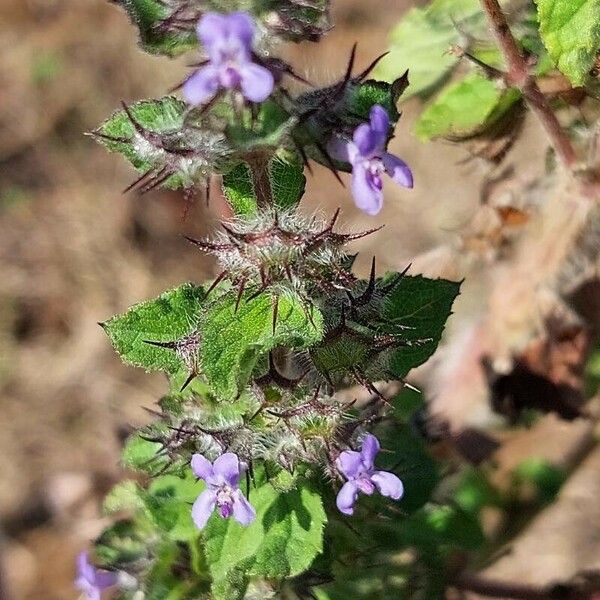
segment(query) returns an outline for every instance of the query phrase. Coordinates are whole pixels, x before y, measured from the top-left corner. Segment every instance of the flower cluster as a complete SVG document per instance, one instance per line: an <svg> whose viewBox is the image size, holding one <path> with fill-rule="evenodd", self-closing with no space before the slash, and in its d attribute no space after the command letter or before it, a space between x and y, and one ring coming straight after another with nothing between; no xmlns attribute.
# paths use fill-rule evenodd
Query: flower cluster
<svg viewBox="0 0 600 600"><path fill-rule="evenodd" d="M222 519L232 517L245 527L255 520L256 512L239 488L240 477L246 470L235 453L224 453L212 463L199 453L192 457L191 466L195 475L206 483L207 487L198 497L192 508L192 517L198 529L203 529L215 508ZM341 452L335 462L338 472L346 479L337 496L337 507L344 515L352 515L359 492L371 496L376 490L382 495L397 500L403 496L403 485L399 478L392 473L375 469L375 458L380 449L380 443L374 435L368 434L363 438L361 451L347 450Z"/></svg>

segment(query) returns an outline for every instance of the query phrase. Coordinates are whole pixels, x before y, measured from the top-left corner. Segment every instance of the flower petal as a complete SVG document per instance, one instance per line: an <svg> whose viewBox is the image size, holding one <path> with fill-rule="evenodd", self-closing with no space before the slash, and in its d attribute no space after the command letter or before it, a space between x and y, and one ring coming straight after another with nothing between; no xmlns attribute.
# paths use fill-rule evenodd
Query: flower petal
<svg viewBox="0 0 600 600"><path fill-rule="evenodd" d="M363 464L368 468L373 468L376 455L377 455L380 449L380 444L378 440L375 436L371 434L367 434L363 439L361 448L361 452L360 452Z"/></svg>
<svg viewBox="0 0 600 600"><path fill-rule="evenodd" d="M79 579L84 579L92 583L95 573L95 568L90 562L89 558L89 554L87 551L83 551L78 554L76 563L77 565L77 573Z"/></svg>
<svg viewBox="0 0 600 600"><path fill-rule="evenodd" d="M195 524L198 529L203 529L211 515L214 509L216 502L216 495L213 490L207 489L200 494L192 506L192 518Z"/></svg>
<svg viewBox="0 0 600 600"><path fill-rule="evenodd" d="M199 21L196 29L198 37L207 52L210 53L211 48L214 44L219 43L223 40L228 37L230 29L228 16L217 12L206 12Z"/></svg>
<svg viewBox="0 0 600 600"><path fill-rule="evenodd" d="M273 91L274 83L274 79L272 74L266 67L250 62L239 66L239 73L241 77L241 82L240 86L244 97L252 102L261 102L268 98Z"/></svg>
<svg viewBox="0 0 600 600"><path fill-rule="evenodd" d="M360 453L354 451L348 450L340 453L336 461L336 465L339 471L348 479L355 479L362 471L363 467Z"/></svg>
<svg viewBox="0 0 600 600"><path fill-rule="evenodd" d="M353 140L361 157L366 158L370 158L377 149L380 141L379 136L369 125L363 123L356 128L353 135Z"/></svg>
<svg viewBox="0 0 600 600"><path fill-rule="evenodd" d="M251 16L247 13L242 11L239 11L228 14L227 17L230 37L233 37L243 43L249 51L252 45L253 40L255 33L255 23Z"/></svg>
<svg viewBox="0 0 600 600"><path fill-rule="evenodd" d="M354 511L354 507L358 494L358 489L354 481L347 481L342 487L338 493L336 500L337 507L343 514L352 515Z"/></svg>
<svg viewBox="0 0 600 600"><path fill-rule="evenodd" d="M100 590L106 589L113 586L117 584L118 578L117 573L104 570L97 570L95 578L95 586Z"/></svg>
<svg viewBox="0 0 600 600"><path fill-rule="evenodd" d="M210 64L199 69L186 80L182 88L182 93L185 99L189 104L194 105L204 104L213 98L219 89L219 78L217 69Z"/></svg>
<svg viewBox="0 0 600 600"><path fill-rule="evenodd" d="M412 172L406 163L399 158L389 153L383 153L382 160L385 169L389 176L397 183L407 188L413 188L413 177Z"/></svg>
<svg viewBox="0 0 600 600"><path fill-rule="evenodd" d="M192 457L191 462L191 467L194 474L199 478L206 481L213 476L213 466L210 461L200 454L195 453Z"/></svg>
<svg viewBox="0 0 600 600"><path fill-rule="evenodd" d="M228 452L223 454L216 459L213 464L213 469L214 477L218 479L214 484L225 482L234 487L237 487L239 483L240 475L242 471L238 457L235 453Z"/></svg>
<svg viewBox="0 0 600 600"><path fill-rule="evenodd" d="M403 484L399 478L392 473L384 471L377 471L371 476L371 480L375 485L382 496L390 497L396 500L402 497L404 490Z"/></svg>
<svg viewBox="0 0 600 600"><path fill-rule="evenodd" d="M239 489L233 499L233 516L241 525L246 526L253 522L256 517L256 512L253 506L248 501Z"/></svg>
<svg viewBox="0 0 600 600"><path fill-rule="evenodd" d="M371 108L370 115L370 123L372 131L376 134L380 142L383 142L381 146L385 146L385 145L389 131L390 121L387 111L381 106L376 104Z"/></svg>
<svg viewBox="0 0 600 600"><path fill-rule="evenodd" d="M383 194L381 190L371 185L367 171L364 166L359 164L354 166L352 176L352 182L351 187L354 200L357 207L367 214L374 216L379 213L383 204Z"/></svg>
<svg viewBox="0 0 600 600"><path fill-rule="evenodd" d="M353 162L351 157L356 154L356 147L352 141L337 135L333 135L330 139L327 145L327 150L330 156L335 160L349 163Z"/></svg>

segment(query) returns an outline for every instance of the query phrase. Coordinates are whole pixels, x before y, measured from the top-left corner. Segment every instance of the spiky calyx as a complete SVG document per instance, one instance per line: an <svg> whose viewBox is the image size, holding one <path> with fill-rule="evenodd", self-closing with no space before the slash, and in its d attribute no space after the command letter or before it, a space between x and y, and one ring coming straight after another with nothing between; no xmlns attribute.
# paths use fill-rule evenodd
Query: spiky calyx
<svg viewBox="0 0 600 600"><path fill-rule="evenodd" d="M316 217L306 218L294 211L281 212L274 210L262 212L255 216L221 224L225 231L212 240L205 241L188 238L193 244L217 257L221 270L217 283L227 278L238 290L238 302L246 290L255 290L256 295L268 290L276 295L289 292L306 299L311 298L316 290L323 292L351 289L356 277L345 267L348 256L345 247L347 243L373 233L377 228L354 234L333 231L339 215L338 209L328 223Z"/></svg>

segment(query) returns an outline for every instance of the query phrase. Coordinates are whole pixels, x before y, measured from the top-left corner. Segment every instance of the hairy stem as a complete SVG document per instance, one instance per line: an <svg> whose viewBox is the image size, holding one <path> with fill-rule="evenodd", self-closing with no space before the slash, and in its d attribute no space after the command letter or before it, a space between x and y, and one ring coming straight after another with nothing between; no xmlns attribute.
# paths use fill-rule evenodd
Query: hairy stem
<svg viewBox="0 0 600 600"><path fill-rule="evenodd" d="M246 158L246 160L251 172L252 181L259 208L267 208L272 207L274 203L269 172L269 167L270 155L257 152Z"/></svg>
<svg viewBox="0 0 600 600"><path fill-rule="evenodd" d="M526 101L541 122L549 137L559 159L567 170L572 170L577 162L576 153L568 136L561 126L555 114L544 95L540 90L535 79L530 75L528 65L511 32L505 16L497 0L481 0L482 7L487 16L507 64L508 70L506 80L509 85L517 87L522 93Z"/></svg>

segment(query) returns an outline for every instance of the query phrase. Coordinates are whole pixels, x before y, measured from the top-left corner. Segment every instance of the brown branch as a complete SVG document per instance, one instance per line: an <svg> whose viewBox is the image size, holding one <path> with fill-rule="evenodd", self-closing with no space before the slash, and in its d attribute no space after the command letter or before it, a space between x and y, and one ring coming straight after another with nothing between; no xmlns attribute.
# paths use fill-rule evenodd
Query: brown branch
<svg viewBox="0 0 600 600"><path fill-rule="evenodd" d="M568 136L562 127L547 100L540 90L535 79L530 75L528 65L511 32L505 16L497 0L481 0L482 7L487 16L507 64L508 72L505 77L507 84L518 88L522 93L527 103L537 116L549 137L559 159L568 170L572 170L576 166L577 156Z"/></svg>
<svg viewBox="0 0 600 600"><path fill-rule="evenodd" d="M258 205L261 208L267 208L272 207L274 203L269 170L270 155L257 151L245 157L247 163L251 172L252 182Z"/></svg>

